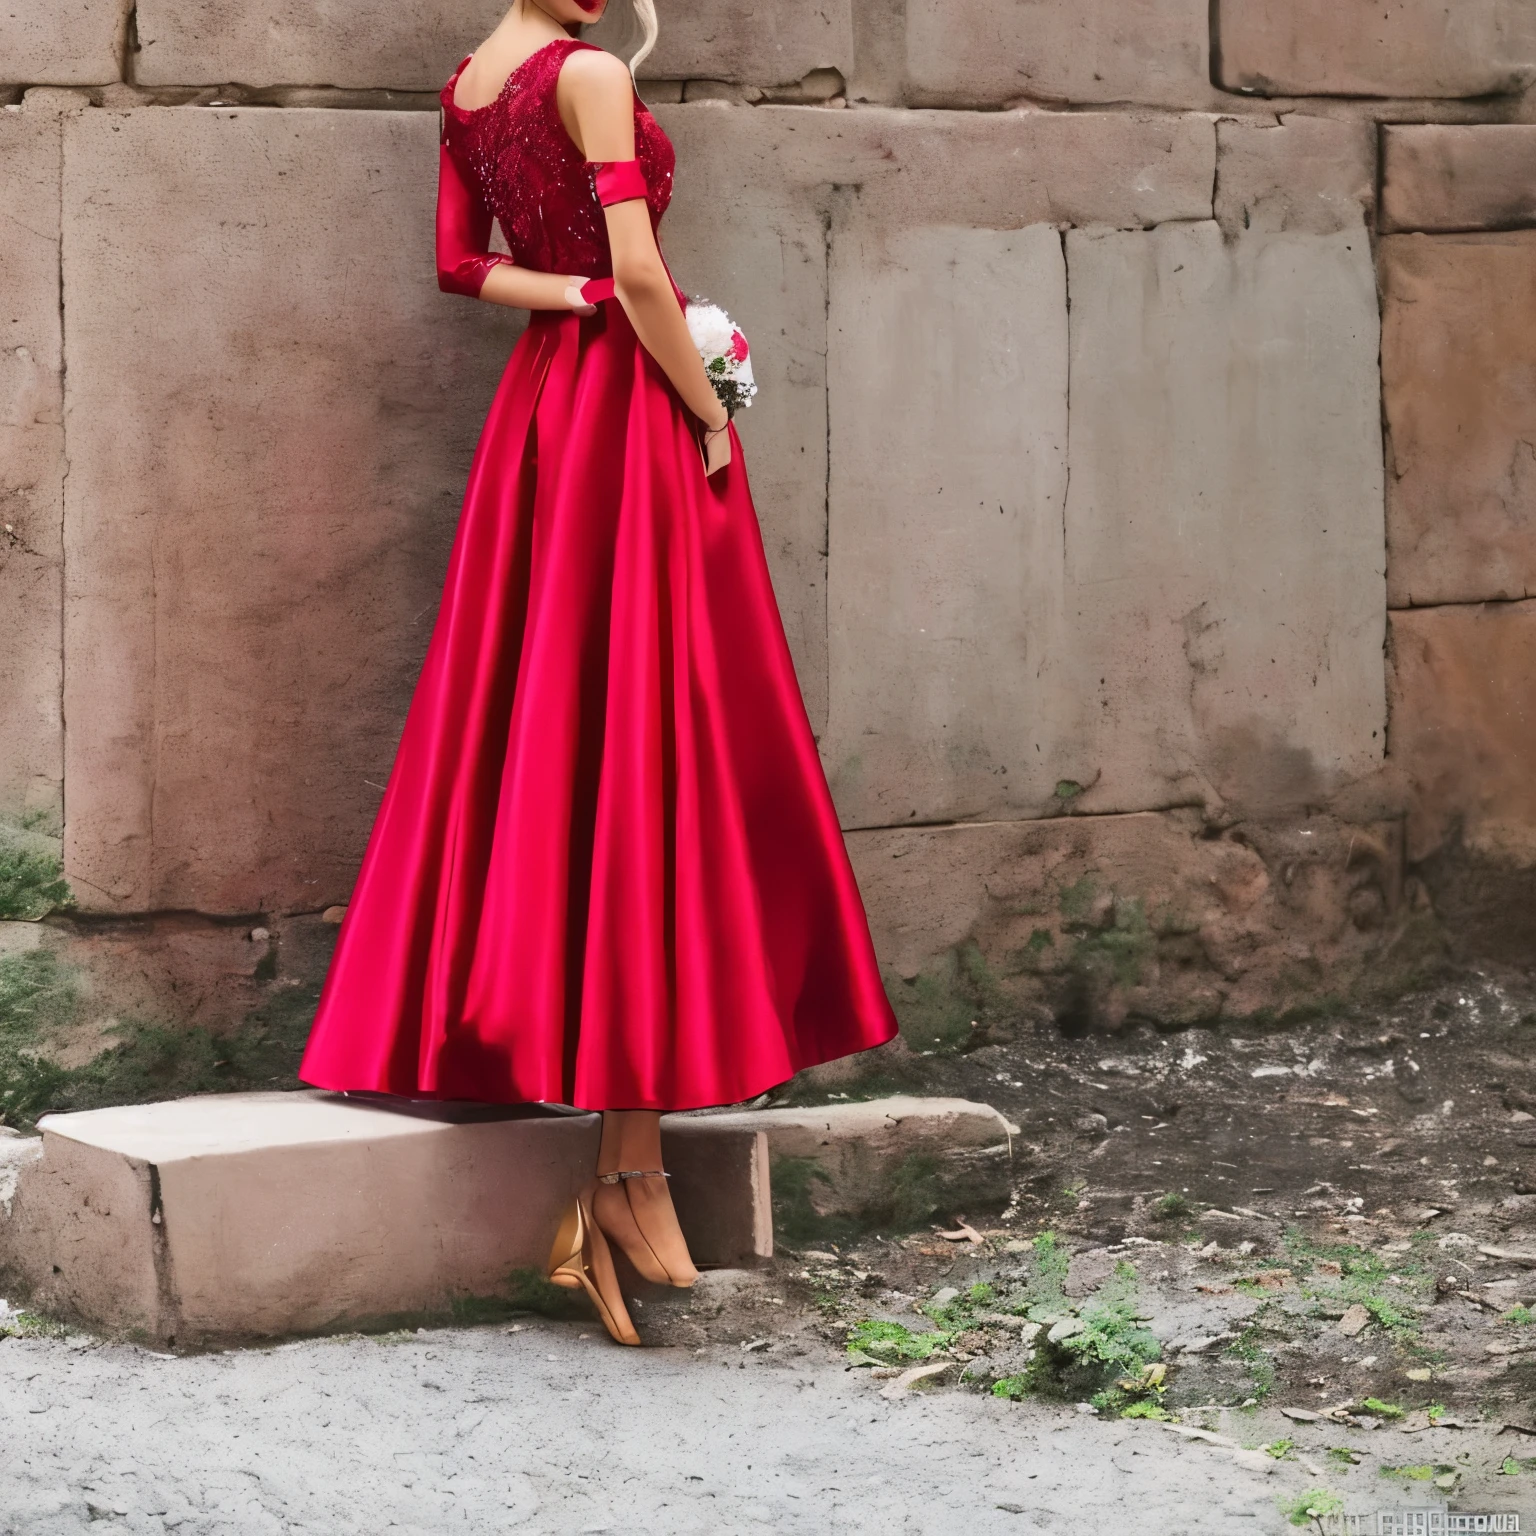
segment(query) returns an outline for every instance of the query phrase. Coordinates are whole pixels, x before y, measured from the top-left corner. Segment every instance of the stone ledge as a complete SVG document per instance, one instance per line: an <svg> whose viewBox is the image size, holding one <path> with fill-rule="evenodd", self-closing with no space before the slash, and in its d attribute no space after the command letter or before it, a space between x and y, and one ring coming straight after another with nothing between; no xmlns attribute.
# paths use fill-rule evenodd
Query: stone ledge
<svg viewBox="0 0 1536 1536"><path fill-rule="evenodd" d="M388 1102L305 1091L214 1096L43 1118L41 1147L25 1142L0 1165L0 1274L42 1309L90 1326L184 1347L226 1340L336 1331L405 1317L453 1315L455 1302L508 1299L510 1278L520 1269L543 1270L560 1216L596 1161L599 1116L544 1108ZM749 1129L702 1125L670 1135L679 1210L697 1263L740 1265L770 1249L765 1143ZM719 1240L714 1223L727 1214Z"/></svg>
<svg viewBox="0 0 1536 1536"><path fill-rule="evenodd" d="M959 1099L898 1096L870 1101L818 1106L709 1113L694 1120L715 1130L753 1129L765 1134L768 1152L783 1184L775 1215L791 1217L790 1236L805 1237L807 1224L832 1218L874 1225L893 1220L905 1226L936 1213L946 1217L1002 1207L1011 1192L1013 1126L992 1106ZM804 1199L809 1208L789 1211L783 1201Z"/></svg>

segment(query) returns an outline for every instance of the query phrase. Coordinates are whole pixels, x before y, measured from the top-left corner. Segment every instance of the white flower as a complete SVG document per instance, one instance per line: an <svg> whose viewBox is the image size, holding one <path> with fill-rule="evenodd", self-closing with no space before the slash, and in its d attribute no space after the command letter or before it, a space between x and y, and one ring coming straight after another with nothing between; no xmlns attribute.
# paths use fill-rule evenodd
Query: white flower
<svg viewBox="0 0 1536 1536"><path fill-rule="evenodd" d="M688 306L686 317L689 331L696 347L705 360L728 355L736 328L728 315L720 306L704 301L695 301Z"/></svg>

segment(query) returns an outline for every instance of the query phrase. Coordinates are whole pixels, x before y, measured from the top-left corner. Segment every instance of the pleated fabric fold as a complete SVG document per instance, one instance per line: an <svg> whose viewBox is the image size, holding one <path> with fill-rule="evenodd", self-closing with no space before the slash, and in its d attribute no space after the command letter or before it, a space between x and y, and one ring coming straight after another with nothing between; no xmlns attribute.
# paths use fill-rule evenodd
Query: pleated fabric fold
<svg viewBox="0 0 1536 1536"><path fill-rule="evenodd" d="M316 1087L496 1102L560 1102L588 1109L681 1109L744 1101L811 1065L882 1044L896 1028L781 626L738 441L730 467L706 481L690 419L615 300L588 316L537 314L513 354L475 455L437 623L300 1071Z"/></svg>

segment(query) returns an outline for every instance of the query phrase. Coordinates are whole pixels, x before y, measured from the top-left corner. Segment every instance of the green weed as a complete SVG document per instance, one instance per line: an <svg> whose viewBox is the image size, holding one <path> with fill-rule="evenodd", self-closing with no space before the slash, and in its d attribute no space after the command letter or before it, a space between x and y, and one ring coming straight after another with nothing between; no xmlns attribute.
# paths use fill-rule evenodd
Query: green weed
<svg viewBox="0 0 1536 1536"><path fill-rule="evenodd" d="M76 975L49 951L37 950L0 958L0 1114L7 1124L25 1129L47 1110L79 1110L197 1094L298 1086L296 1074L318 997L317 987L284 988L227 1035L199 1027L177 1028L130 1018L112 1028L112 1043L83 1065L66 1069L50 1057L49 1049L56 1036L78 1017L81 998Z"/></svg>
<svg viewBox="0 0 1536 1536"><path fill-rule="evenodd" d="M0 1338L44 1338L57 1339L66 1337L69 1331L66 1325L56 1320L29 1311L21 1311L0 1319Z"/></svg>
<svg viewBox="0 0 1536 1536"><path fill-rule="evenodd" d="M1314 1488L1289 1497L1283 1496L1277 1499L1278 1508L1292 1526L1303 1526L1311 1522L1319 1523L1327 1516L1342 1512L1344 1505L1341 1497L1329 1490Z"/></svg>
<svg viewBox="0 0 1536 1536"><path fill-rule="evenodd" d="M1405 1410L1399 1406L1388 1403L1378 1398L1368 1397L1362 1400L1361 1406L1373 1415L1391 1420L1403 1418Z"/></svg>
<svg viewBox="0 0 1536 1536"><path fill-rule="evenodd" d="M73 905L73 896L65 879L56 841L42 829L46 816L33 816L18 822L0 822L0 919L34 921Z"/></svg>
<svg viewBox="0 0 1536 1536"><path fill-rule="evenodd" d="M867 1319L856 1324L849 1330L846 1347L849 1355L864 1355L886 1364L908 1364L924 1360L948 1347L954 1334L941 1330L917 1334L901 1323Z"/></svg>

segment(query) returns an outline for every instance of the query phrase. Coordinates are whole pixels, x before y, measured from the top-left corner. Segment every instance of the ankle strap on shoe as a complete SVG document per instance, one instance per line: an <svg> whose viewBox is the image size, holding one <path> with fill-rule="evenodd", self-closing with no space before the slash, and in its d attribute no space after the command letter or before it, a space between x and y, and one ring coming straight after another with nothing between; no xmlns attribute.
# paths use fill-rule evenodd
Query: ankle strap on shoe
<svg viewBox="0 0 1536 1536"><path fill-rule="evenodd" d="M652 1177L671 1178L670 1174L660 1170L622 1170L606 1174L600 1174L596 1176L597 1182L610 1185L617 1184L622 1180Z"/></svg>

